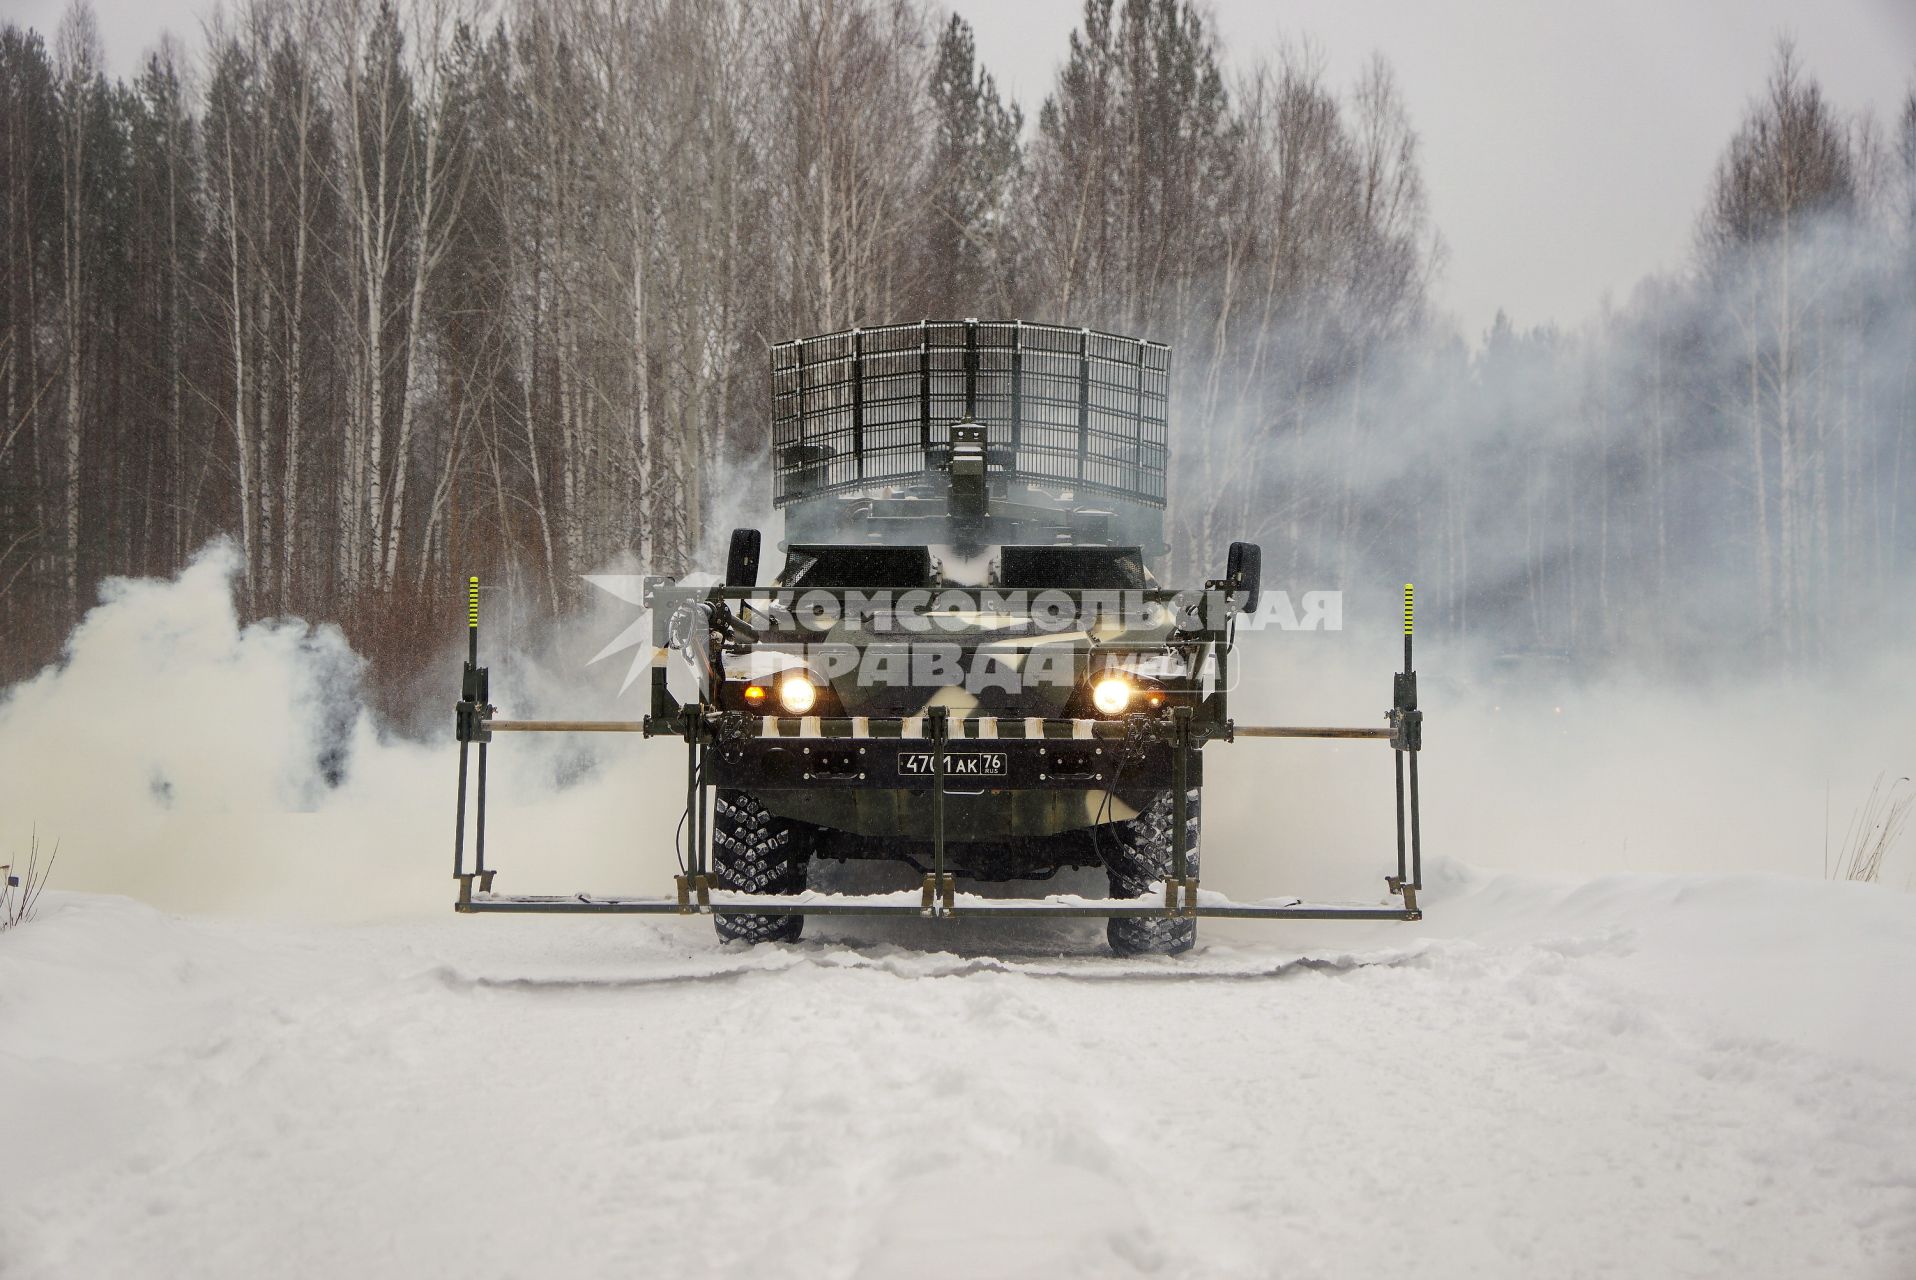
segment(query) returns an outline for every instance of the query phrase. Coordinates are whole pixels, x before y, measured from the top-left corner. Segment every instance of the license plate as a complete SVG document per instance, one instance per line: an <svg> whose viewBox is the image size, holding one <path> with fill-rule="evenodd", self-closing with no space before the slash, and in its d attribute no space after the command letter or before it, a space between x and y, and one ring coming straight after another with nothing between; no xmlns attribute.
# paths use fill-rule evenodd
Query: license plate
<svg viewBox="0 0 1916 1280"><path fill-rule="evenodd" d="M1004 777L1008 775L1007 754L1001 751L951 751L946 753L946 772L948 777ZM900 751L898 769L900 775L930 776L934 774L933 753L920 751Z"/></svg>

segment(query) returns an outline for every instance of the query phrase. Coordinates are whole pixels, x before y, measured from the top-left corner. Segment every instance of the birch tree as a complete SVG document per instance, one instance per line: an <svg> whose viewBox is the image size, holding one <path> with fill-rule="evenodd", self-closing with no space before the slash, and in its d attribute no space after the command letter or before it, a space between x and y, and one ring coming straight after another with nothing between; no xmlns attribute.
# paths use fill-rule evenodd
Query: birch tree
<svg viewBox="0 0 1916 1280"><path fill-rule="evenodd" d="M73 0L62 17L57 36L57 68L60 105L61 267L65 410L62 424L61 523L63 531L65 606L69 617L77 616L80 605L81 515L81 482L87 312L91 283L90 224L95 205L91 182L91 142L97 115L103 108L102 53L95 15L86 0Z"/></svg>
<svg viewBox="0 0 1916 1280"><path fill-rule="evenodd" d="M1776 634L1785 654L1800 656L1806 643L1806 571L1817 537L1812 511L1810 434L1821 406L1816 401L1815 290L1807 273L1816 259L1813 246L1820 219L1848 211L1854 196L1854 177L1845 133L1815 82L1804 77L1790 41L1780 42L1766 95L1753 106L1720 162L1700 234L1707 270L1726 284L1746 346L1747 423L1759 592L1767 614L1774 610Z"/></svg>

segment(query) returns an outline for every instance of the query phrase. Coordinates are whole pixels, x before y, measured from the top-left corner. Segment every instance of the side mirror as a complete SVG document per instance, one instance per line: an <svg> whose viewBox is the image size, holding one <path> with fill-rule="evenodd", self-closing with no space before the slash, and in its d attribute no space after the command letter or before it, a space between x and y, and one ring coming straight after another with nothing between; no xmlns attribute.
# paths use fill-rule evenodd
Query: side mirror
<svg viewBox="0 0 1916 1280"><path fill-rule="evenodd" d="M754 587L758 585L761 547L761 532L754 528L740 528L732 530L724 585L735 587Z"/></svg>
<svg viewBox="0 0 1916 1280"><path fill-rule="evenodd" d="M1255 612L1259 603L1261 587L1261 548L1257 543L1233 542L1229 549L1225 579L1226 588L1238 610L1246 613Z"/></svg>

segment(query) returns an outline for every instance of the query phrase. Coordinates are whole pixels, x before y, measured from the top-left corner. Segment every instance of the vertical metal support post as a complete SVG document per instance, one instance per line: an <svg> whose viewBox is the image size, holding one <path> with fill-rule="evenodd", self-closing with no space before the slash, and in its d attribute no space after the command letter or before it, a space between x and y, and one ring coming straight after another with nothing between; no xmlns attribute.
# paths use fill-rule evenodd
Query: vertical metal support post
<svg viewBox="0 0 1916 1280"><path fill-rule="evenodd" d="M794 359L793 372L797 402L794 419L796 430L796 444L802 446L807 443L807 425L810 420L808 410L811 397L805 359L805 338L794 340Z"/></svg>
<svg viewBox="0 0 1916 1280"><path fill-rule="evenodd" d="M682 914L693 913L692 896L693 887L699 882L699 867L698 834L693 818L694 811L700 807L697 787L699 766L692 727L696 713L695 708L685 707L679 711L681 732L687 748L686 807L686 825L692 838L692 848L685 853L682 872L675 877L678 911Z"/></svg>
<svg viewBox="0 0 1916 1280"><path fill-rule="evenodd" d="M932 447L931 430L931 370L929 336L929 320L921 322L920 366L919 373L919 421L921 436L921 450L928 456Z"/></svg>
<svg viewBox="0 0 1916 1280"><path fill-rule="evenodd" d="M1206 701L1210 703L1214 722L1221 724L1229 722L1229 690L1231 683L1231 665L1234 659L1235 647L1234 637L1235 615L1233 615L1221 640L1207 643L1203 651L1199 669L1201 674L1204 662L1211 662L1217 678L1216 689Z"/></svg>
<svg viewBox="0 0 1916 1280"><path fill-rule="evenodd" d="M1404 582L1404 669L1391 678L1391 760L1397 769L1397 873L1389 879L1392 893L1402 893L1405 907L1416 911L1418 892L1424 885L1424 837L1418 821L1418 751L1424 750L1424 713L1418 710L1418 673L1412 650L1412 633L1416 628L1416 587ZM1410 771L1410 790L1404 792L1404 769ZM1403 841L1408 827L1408 850Z"/></svg>
<svg viewBox="0 0 1916 1280"><path fill-rule="evenodd" d="M1020 466L1017 456L1021 448L1022 406L1022 321L1013 323L1010 357L1010 425L1009 436L1014 468Z"/></svg>
<svg viewBox="0 0 1916 1280"><path fill-rule="evenodd" d="M651 718L656 721L668 721L674 704L669 692L667 667L655 652L650 676L651 682ZM663 646L655 644L655 648L663 650Z"/></svg>
<svg viewBox="0 0 1916 1280"><path fill-rule="evenodd" d="M482 728L482 719L493 712L489 702L489 673L477 664L478 646L479 578L475 575L469 578L469 658L473 672L470 698L475 704L470 710L472 731L478 742L477 791L475 816L475 872L481 892L490 892L494 873L486 867L485 849L488 763L490 732Z"/></svg>
<svg viewBox="0 0 1916 1280"><path fill-rule="evenodd" d="M695 877L702 872L699 864L700 846L697 823L701 816L699 800L699 773L700 765L695 728L697 714L695 708L687 707L681 711L683 718L682 729L687 749L687 773L686 782L688 834L692 836L692 846L686 857L686 875Z"/></svg>
<svg viewBox="0 0 1916 1280"><path fill-rule="evenodd" d="M1405 757L1407 753L1400 747L1393 747L1395 773L1396 819L1396 870L1395 883L1398 887L1407 882L1406 832L1407 828L1405 778Z"/></svg>
<svg viewBox="0 0 1916 1280"><path fill-rule="evenodd" d="M852 438L855 472L860 481L865 475L864 422L864 366L862 329L854 328L851 335L852 347L851 362Z"/></svg>
<svg viewBox="0 0 1916 1280"><path fill-rule="evenodd" d="M455 855L454 878L461 881L464 876L464 839L466 823L466 805L469 744L462 740L459 745L459 755L457 801L457 819L455 833Z"/></svg>
<svg viewBox="0 0 1916 1280"><path fill-rule="evenodd" d="M1135 368L1134 424L1131 442L1131 469L1130 484L1132 488L1142 490L1146 391L1145 342L1141 338L1137 342L1137 358Z"/></svg>
<svg viewBox="0 0 1916 1280"><path fill-rule="evenodd" d="M1417 911L1416 894L1422 888L1418 756L1421 749L1421 713L1419 709L1413 647L1414 621L1414 585L1404 584L1404 650L1403 669L1393 677L1394 696L1390 716L1395 775L1397 832L1397 873L1388 880L1392 892L1403 896L1407 910Z"/></svg>
<svg viewBox="0 0 1916 1280"><path fill-rule="evenodd" d="M1077 480L1084 483L1088 455L1089 437L1089 329L1081 329L1078 348L1079 365L1078 378L1078 403Z"/></svg>
<svg viewBox="0 0 1916 1280"><path fill-rule="evenodd" d="M1416 680L1413 658L1414 608L1414 584L1406 583L1404 587L1404 672L1409 694L1404 712L1409 720L1410 743L1411 749L1408 753L1410 840L1410 887L1416 890L1422 889L1418 756L1421 746L1421 713L1418 707Z"/></svg>
<svg viewBox="0 0 1916 1280"><path fill-rule="evenodd" d="M474 871L479 879L481 891L490 892L493 873L487 869L485 861L485 838L488 743L480 742L478 749L477 786L477 805L475 819Z"/></svg>
<svg viewBox="0 0 1916 1280"><path fill-rule="evenodd" d="M978 353L978 322L974 319L966 319L965 324L964 387L964 417L969 420L976 420L976 395L979 358Z"/></svg>
<svg viewBox="0 0 1916 1280"><path fill-rule="evenodd" d="M1188 870L1188 761L1192 708L1180 705L1172 710L1173 732L1172 883L1167 885L1166 906L1176 915L1181 899L1188 908L1195 908L1195 887L1191 885Z"/></svg>
<svg viewBox="0 0 1916 1280"><path fill-rule="evenodd" d="M944 913L948 913L952 904L950 880L945 869L945 803L947 760L947 745L949 733L949 708L942 706L929 708L928 723L932 738L933 764L933 790L932 803L934 886L938 899L942 904Z"/></svg>
<svg viewBox="0 0 1916 1280"><path fill-rule="evenodd" d="M461 881L463 898L465 881L464 856L464 840L466 827L468 763L470 741L469 706L474 692L478 650L479 580L476 575L468 579L468 658L462 678L461 703L457 712L457 725L460 748L457 795L457 819L455 831L455 878ZM482 764L480 799L481 811L483 816L483 768ZM481 746L481 758L483 762L485 747Z"/></svg>
<svg viewBox="0 0 1916 1280"><path fill-rule="evenodd" d="M708 788L704 768L707 751L703 730L704 724L702 716L695 719L695 740L693 748L695 785L694 790L696 825L695 851L696 873L702 881L710 873L711 863L710 855L711 833L707 812Z"/></svg>
<svg viewBox="0 0 1916 1280"><path fill-rule="evenodd" d="M1409 754L1409 782L1411 837L1411 874L1410 887L1415 890L1422 890L1421 862L1420 811L1418 796L1418 760L1416 751Z"/></svg>

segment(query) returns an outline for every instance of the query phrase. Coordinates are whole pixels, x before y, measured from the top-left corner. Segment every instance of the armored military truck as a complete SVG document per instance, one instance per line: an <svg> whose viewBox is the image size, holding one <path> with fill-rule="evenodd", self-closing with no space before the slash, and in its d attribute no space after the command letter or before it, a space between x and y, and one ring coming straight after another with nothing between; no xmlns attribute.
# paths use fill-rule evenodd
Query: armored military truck
<svg viewBox="0 0 1916 1280"><path fill-rule="evenodd" d="M692 588L661 577L644 585L656 644L649 714L640 722L525 722L497 718L477 654L477 580L468 619L472 642L456 727L462 749L455 868L462 910L674 910L710 913L723 940L795 942L808 914L915 912L924 916L1049 914L1103 916L1117 953L1181 953L1193 945L1199 915L1417 919L1420 860L1416 765L1422 730L1410 660L1410 594L1405 595L1405 658L1383 726L1347 729L1236 725L1228 715L1236 624L1258 612L1261 550L1243 541L1223 549L1221 576L1186 590L1164 585L1170 349L1146 340L1054 325L964 319L853 329L774 346L770 460L773 502L785 525L768 575L760 529L734 530L722 585ZM486 751L494 731L538 728L673 735L686 743L689 844L672 900L494 895L482 845ZM1241 736L1376 738L1393 746L1398 772L1399 868L1387 885L1403 904L1234 903L1198 891L1204 745ZM917 902L815 892L807 868L817 859L884 859L908 864L922 876ZM1045 881L1063 868L1101 868L1109 897L978 898L956 882ZM464 862L467 748L480 752L473 869Z"/></svg>

